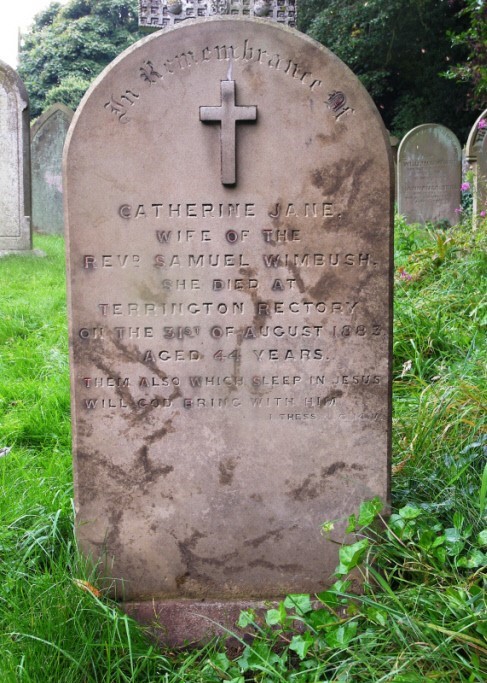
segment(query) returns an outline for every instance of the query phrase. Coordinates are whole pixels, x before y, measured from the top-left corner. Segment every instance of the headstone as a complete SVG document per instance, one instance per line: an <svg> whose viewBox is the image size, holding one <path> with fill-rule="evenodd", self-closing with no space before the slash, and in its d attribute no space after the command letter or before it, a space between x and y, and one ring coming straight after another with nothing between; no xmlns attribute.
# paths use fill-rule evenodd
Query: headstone
<svg viewBox="0 0 487 683"><path fill-rule="evenodd" d="M43 113L32 126L31 133L32 203L32 225L34 230L45 233L54 234L64 234L63 200L62 187L62 160L64 143L74 112L62 103L56 103Z"/></svg>
<svg viewBox="0 0 487 683"><path fill-rule="evenodd" d="M390 373L392 162L389 140L373 102L352 72L325 48L298 32L258 19L217 18L185 23L153 35L128 49L95 82L73 120L65 150L66 229L69 243L71 364L77 531L82 550L100 562L102 571L113 579L112 590L138 618L159 621L169 642L198 638L213 625L200 614L229 624L238 606L290 593L319 590L331 582L347 518L363 500L378 496L387 501L390 428ZM328 519L338 520L330 541L323 538L319 527Z"/></svg>
<svg viewBox="0 0 487 683"><path fill-rule="evenodd" d="M30 223L30 164L28 95L20 78L14 69L0 60L0 253L9 253L30 250L32 245Z"/></svg>
<svg viewBox="0 0 487 683"><path fill-rule="evenodd" d="M487 211L487 108L479 117L472 128L467 141L465 156L467 162L470 168L473 172L474 182L473 189L473 213L475 224L482 213ZM485 217L485 212L482 217Z"/></svg>
<svg viewBox="0 0 487 683"><path fill-rule="evenodd" d="M391 134L389 134L389 138L393 156L394 162L397 163L398 150L399 144L399 138Z"/></svg>
<svg viewBox="0 0 487 683"><path fill-rule="evenodd" d="M397 164L398 182L397 192L399 213L404 216L409 223L446 222L452 225L458 224L461 193L461 146L454 133L444 126L437 124L424 124L412 129L403 139L399 147Z"/></svg>

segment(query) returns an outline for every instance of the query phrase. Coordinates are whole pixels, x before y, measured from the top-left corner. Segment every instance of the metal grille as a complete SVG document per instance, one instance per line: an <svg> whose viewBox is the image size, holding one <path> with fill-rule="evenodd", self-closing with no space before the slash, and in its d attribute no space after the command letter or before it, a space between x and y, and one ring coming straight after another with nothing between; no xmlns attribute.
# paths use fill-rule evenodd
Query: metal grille
<svg viewBox="0 0 487 683"><path fill-rule="evenodd" d="M157 29L169 27L189 19L219 15L242 16L255 16L263 18L292 27L296 27L296 10L297 0L139 0L139 23L140 27Z"/></svg>

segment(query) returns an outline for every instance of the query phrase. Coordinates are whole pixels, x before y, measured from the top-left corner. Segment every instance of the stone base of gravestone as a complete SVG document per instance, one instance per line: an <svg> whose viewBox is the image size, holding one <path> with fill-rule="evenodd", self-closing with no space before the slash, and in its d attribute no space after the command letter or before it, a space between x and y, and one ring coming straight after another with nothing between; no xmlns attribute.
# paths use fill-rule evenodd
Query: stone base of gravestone
<svg viewBox="0 0 487 683"><path fill-rule="evenodd" d="M175 648L194 644L198 645L209 642L214 637L223 638L226 642L227 649L238 649L248 637L256 634L250 625L246 630L238 626L238 619L242 611L252 610L255 614L257 623L262 623L268 610L278 608L279 600L252 601L246 600L217 601L160 600L162 601L123 603L122 607L127 614L138 622L147 627L150 635L161 646ZM313 609L321 609L324 605L311 596ZM359 590L359 583L353 580L349 591L353 593ZM293 624L293 632L300 632L301 626L297 619ZM337 615L343 615L339 606L336 610Z"/></svg>
<svg viewBox="0 0 487 683"><path fill-rule="evenodd" d="M245 638L245 631L239 628L237 624L240 613L244 610L254 610L257 619L261 619L269 608L277 608L279 601L252 601L246 600L216 601L164 600L158 601L125 603L121 606L127 614L143 625L148 627L149 632L157 643L165 647L181 647L185 645L200 644L207 642L215 637L222 637L232 646L238 646L239 642Z"/></svg>
<svg viewBox="0 0 487 683"><path fill-rule="evenodd" d="M46 253L43 251L38 249L26 250L0 250L0 258L4 258L10 256L19 256L26 257L30 256L42 258L46 257Z"/></svg>

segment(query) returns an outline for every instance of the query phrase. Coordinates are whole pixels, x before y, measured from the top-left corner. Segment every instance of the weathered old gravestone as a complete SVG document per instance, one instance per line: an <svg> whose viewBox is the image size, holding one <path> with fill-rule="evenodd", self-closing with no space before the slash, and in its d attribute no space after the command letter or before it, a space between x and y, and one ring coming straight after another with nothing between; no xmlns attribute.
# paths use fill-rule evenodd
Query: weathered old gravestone
<svg viewBox="0 0 487 683"><path fill-rule="evenodd" d="M487 108L477 120L472 128L468 138L465 153L465 158L470 168L473 172L474 179L473 194L473 213L475 223L482 211L487 211Z"/></svg>
<svg viewBox="0 0 487 683"><path fill-rule="evenodd" d="M398 178L397 196L399 213L403 215L409 223L441 222L445 221L452 225L458 223L459 215L455 210L460 206L461 182L461 146L453 132L440 124L424 124L413 129L402 139L398 152L397 170Z"/></svg>
<svg viewBox="0 0 487 683"><path fill-rule="evenodd" d="M0 252L9 253L31 249L30 208L30 169L28 97L24 85L14 69L0 60Z"/></svg>
<svg viewBox="0 0 487 683"><path fill-rule="evenodd" d="M74 112L62 103L56 103L43 113L32 126L31 133L32 204L32 226L35 231L53 234L64 234L63 200L62 189L62 159L64 143Z"/></svg>
<svg viewBox="0 0 487 683"><path fill-rule="evenodd" d="M293 592L316 591L327 584L337 564L338 545L321 537L320 526L325 520L338 519L332 540L344 539L344 518L374 495L387 500L390 427L390 372L392 163L389 140L373 102L350 70L325 48L297 32L259 19L220 18L184 23L143 40L126 51L97 79L74 117L65 152L66 225L69 244L71 353L77 531L82 549L99 561L115 592L138 618L166 626L169 643L197 637L214 627L201 614L230 624L240 605Z"/></svg>

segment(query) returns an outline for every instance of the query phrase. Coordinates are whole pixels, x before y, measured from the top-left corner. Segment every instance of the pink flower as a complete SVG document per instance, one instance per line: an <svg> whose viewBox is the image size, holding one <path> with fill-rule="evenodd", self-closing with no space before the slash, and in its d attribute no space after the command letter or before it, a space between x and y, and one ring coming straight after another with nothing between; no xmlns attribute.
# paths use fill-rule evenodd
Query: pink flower
<svg viewBox="0 0 487 683"><path fill-rule="evenodd" d="M461 190L462 192L466 192L466 191L470 190L470 184L469 182L465 182L461 184Z"/></svg>
<svg viewBox="0 0 487 683"><path fill-rule="evenodd" d="M461 214L463 210L462 207L457 207L454 209L455 213L460 214Z"/></svg>
<svg viewBox="0 0 487 683"><path fill-rule="evenodd" d="M405 269L401 267L398 272L399 272L399 277L404 280L408 281L412 280L412 275L408 273Z"/></svg>
<svg viewBox="0 0 487 683"><path fill-rule="evenodd" d="M483 209L480 213L480 216L483 218L485 218L487 214L487 212L484 210Z"/></svg>
<svg viewBox="0 0 487 683"><path fill-rule="evenodd" d="M486 129L487 127L487 120L485 119L481 119L478 124L478 128L479 130Z"/></svg>

